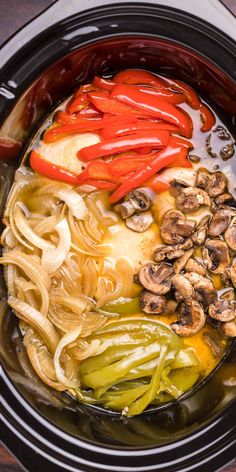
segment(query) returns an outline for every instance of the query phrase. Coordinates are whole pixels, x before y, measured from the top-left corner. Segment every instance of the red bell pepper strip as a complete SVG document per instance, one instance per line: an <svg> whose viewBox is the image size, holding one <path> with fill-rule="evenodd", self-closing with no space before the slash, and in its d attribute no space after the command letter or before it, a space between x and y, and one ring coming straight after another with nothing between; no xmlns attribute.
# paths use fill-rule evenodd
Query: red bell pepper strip
<svg viewBox="0 0 236 472"><path fill-rule="evenodd" d="M78 177L77 183L78 182L82 182L85 180L93 179L94 180L103 180L112 182L117 184L121 182L122 181L118 178L111 172L109 164L103 161L98 159L99 160L91 161L86 168Z"/></svg>
<svg viewBox="0 0 236 472"><path fill-rule="evenodd" d="M82 161L87 161L119 153L128 151L142 147L151 147L157 149L161 148L167 145L169 141L170 137L169 133L166 131L160 131L156 132L152 131L147 131L138 134L107 140L94 145L89 146L84 148L79 151L78 156Z"/></svg>
<svg viewBox="0 0 236 472"><path fill-rule="evenodd" d="M0 159L2 160L6 160L15 158L18 154L20 150L22 144L20 142L13 140L7 139L9 138L2 138L4 137L0 138Z"/></svg>
<svg viewBox="0 0 236 472"><path fill-rule="evenodd" d="M179 80L167 78L165 77L166 82L168 83L171 89L184 94L186 98L187 103L193 108L198 110L201 102L196 92L187 84L186 83Z"/></svg>
<svg viewBox="0 0 236 472"><path fill-rule="evenodd" d="M154 192L158 194L163 192L169 189L170 187L170 185L168 181L164 179L165 178L159 175L155 175L149 179L145 182L144 182L143 186L151 188Z"/></svg>
<svg viewBox="0 0 236 472"><path fill-rule="evenodd" d="M203 132L210 131L213 126L214 126L216 121L215 117L213 113L210 109L206 104L201 104L200 107L200 114L201 120L203 123L201 127L201 131Z"/></svg>
<svg viewBox="0 0 236 472"><path fill-rule="evenodd" d="M126 104L145 111L145 112L154 117L159 118L163 120L173 124L179 127L183 135L188 138L192 136L192 121L189 115L188 115L170 103L158 97L155 97L146 93L137 91L132 87L125 85L118 85L111 91L111 97L115 98Z"/></svg>
<svg viewBox="0 0 236 472"><path fill-rule="evenodd" d="M136 90L152 95L158 98L158 97L163 99L171 103L176 105L185 102L186 98L184 94L183 93L173 92L174 91L168 89L161 86L157 88L141 86L133 86Z"/></svg>
<svg viewBox="0 0 236 472"><path fill-rule="evenodd" d="M108 113L114 115L119 115L132 114L138 117L150 118L150 115L144 111L135 109L123 103L118 100L110 98L108 95L103 92L94 92L89 94L89 97L93 105L100 111L104 113Z"/></svg>
<svg viewBox="0 0 236 472"><path fill-rule="evenodd" d="M165 80L161 78L150 72L144 70L138 69L127 69L118 73L113 77L113 81L117 83L121 83L135 85L135 84L148 85L159 87L160 85L165 87L168 88L168 84L166 84Z"/></svg>
<svg viewBox="0 0 236 472"><path fill-rule="evenodd" d="M66 136L78 133L91 132L99 130L107 126L113 125L117 123L117 119L113 116L108 118L92 120L81 119L72 124L67 124L55 127L50 128L45 132L44 137L44 141L48 143L54 142ZM136 118L133 116L128 117L126 116L123 121L124 121L124 125L131 123L136 121Z"/></svg>
<svg viewBox="0 0 236 472"><path fill-rule="evenodd" d="M93 78L93 83L97 89L98 88L99 88L103 90L108 91L112 90L116 84L112 80L101 77L95 76L94 80Z"/></svg>
<svg viewBox="0 0 236 472"><path fill-rule="evenodd" d="M44 176L48 178L65 182L74 185L78 184L78 178L79 174L74 173L52 163L44 159L37 151L33 150L30 156L30 164L33 170Z"/></svg>
<svg viewBox="0 0 236 472"><path fill-rule="evenodd" d="M171 136L173 137L171 138L173 142L175 142L176 145L180 145L188 149L193 149L193 145L192 142L180 136L174 135L175 136Z"/></svg>
<svg viewBox="0 0 236 472"><path fill-rule="evenodd" d="M132 157L132 159L128 159L120 157L115 159L111 162L107 164L109 167L110 172L115 176L120 176L128 174L137 170L143 166L145 162L147 164L152 161L154 155L157 155L153 153L153 156L149 157L150 158L145 160L141 157ZM95 162L97 161L92 161Z"/></svg>
<svg viewBox="0 0 236 472"><path fill-rule="evenodd" d="M117 122L115 124L108 127L104 127L101 133L102 139L108 139L112 137L121 136L127 135L142 131L149 130L165 130L172 131L177 133L180 129L176 126L165 122L154 122L146 120L139 120L134 123L126 124L122 121L121 123Z"/></svg>
<svg viewBox="0 0 236 472"><path fill-rule="evenodd" d="M81 110L86 107L89 103L89 99L87 94L81 94L83 95L78 95L69 105L67 108L67 111L71 114L79 112Z"/></svg>
<svg viewBox="0 0 236 472"><path fill-rule="evenodd" d="M89 105L81 110L78 114L78 118L100 118L98 117L102 118L102 115L99 110L96 109L93 105L89 104Z"/></svg>
<svg viewBox="0 0 236 472"><path fill-rule="evenodd" d="M117 188L117 184L112 182L106 181L102 181L90 179L88 179L80 183L80 185L88 185L93 186L98 189L102 190L111 191Z"/></svg>
<svg viewBox="0 0 236 472"><path fill-rule="evenodd" d="M96 88L93 83L91 83L87 84L81 85L75 93L74 96L74 98L83 94L85 94L92 91L96 89Z"/></svg>
<svg viewBox="0 0 236 472"><path fill-rule="evenodd" d="M133 173L132 178L128 177L115 191L110 198L110 203L115 203L125 196L128 193L132 190L140 186L160 170L162 169L172 162L178 155L181 150L181 146L176 146L174 142L170 142L168 146L163 150L147 165L145 165L140 169Z"/></svg>
<svg viewBox="0 0 236 472"><path fill-rule="evenodd" d="M191 168L193 167L192 163L188 160L187 155L187 149L183 147L182 146L181 150L178 155L167 167L178 167L187 168Z"/></svg>

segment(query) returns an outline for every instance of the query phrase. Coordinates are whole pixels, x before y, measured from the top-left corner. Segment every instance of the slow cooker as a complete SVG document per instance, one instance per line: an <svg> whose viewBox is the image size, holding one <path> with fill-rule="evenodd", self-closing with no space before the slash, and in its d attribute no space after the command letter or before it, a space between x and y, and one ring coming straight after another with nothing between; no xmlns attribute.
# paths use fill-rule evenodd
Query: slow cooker
<svg viewBox="0 0 236 472"><path fill-rule="evenodd" d="M236 35L235 20L228 10L217 0L194 0L190 2L178 0L129 1L88 0L84 2L59 0L6 43L0 52L1 73L0 78L0 155L8 153L11 160L0 162L1 184L0 206L2 212L15 170L34 132L48 113L81 83L86 83L96 74L107 75L124 68L141 68L174 76L187 82L212 104L231 129L235 132L236 116ZM236 352L234 347L219 369L194 393L169 407L146 413L136 418L122 418L98 408L74 403L67 395L51 392L32 376L27 377L22 370L22 362L27 362L15 319L6 305L6 288L1 275L1 344L2 439L28 471L70 471L97 472L106 470L110 472L195 471L209 472L219 470L235 458L235 410L236 388L231 381L236 368Z"/></svg>

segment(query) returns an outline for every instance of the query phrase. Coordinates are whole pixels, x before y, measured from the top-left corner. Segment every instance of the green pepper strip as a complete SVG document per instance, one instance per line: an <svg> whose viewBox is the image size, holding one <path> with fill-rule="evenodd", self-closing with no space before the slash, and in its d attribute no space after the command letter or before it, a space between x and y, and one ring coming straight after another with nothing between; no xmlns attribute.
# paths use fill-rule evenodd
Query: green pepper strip
<svg viewBox="0 0 236 472"><path fill-rule="evenodd" d="M134 380L141 377L151 377L153 374L159 362L158 358L154 359L152 359L152 360L141 365L134 369L132 369L126 377L126 380ZM166 357L166 361L165 362L166 364L171 363L176 355L176 351L169 351Z"/></svg>
<svg viewBox="0 0 236 472"><path fill-rule="evenodd" d="M139 345L142 347L148 346L153 339L149 339L145 341L141 339L138 345L133 343L134 344L127 344L123 346L121 342L109 347L102 353L96 356L87 359L80 364L80 374L83 376L92 372L98 370L103 367L105 367L133 353L135 349L137 349Z"/></svg>
<svg viewBox="0 0 236 472"><path fill-rule="evenodd" d="M168 345L162 345L158 365L152 377L148 391L144 393L142 397L132 403L125 414L128 416L132 416L136 415L141 414L146 407L155 399L158 389L161 377L162 372L164 368L166 357L168 350Z"/></svg>
<svg viewBox="0 0 236 472"><path fill-rule="evenodd" d="M199 365L199 361L197 357L193 348L190 347L184 350L180 350L171 365L171 369L175 369Z"/></svg>
<svg viewBox="0 0 236 472"><path fill-rule="evenodd" d="M193 373L189 370L190 371L180 371L176 370L178 371L171 371L170 375L169 376L169 380L180 392L180 394L182 394L188 390L196 383L199 378L199 374L197 373Z"/></svg>
<svg viewBox="0 0 236 472"><path fill-rule="evenodd" d="M134 332L138 333L143 332L149 333L155 335L159 337L164 335L169 340L171 347L182 348L184 344L182 339L178 336L166 325L162 322L138 317L140 318L132 318L123 320L119 320L113 321L96 331L95 336L100 339L104 334L113 333L120 333L124 332L130 334ZM89 336L88 341L94 338L93 336Z"/></svg>
<svg viewBox="0 0 236 472"><path fill-rule="evenodd" d="M139 300L138 296L133 298L121 298L108 303L102 307L100 308L104 311L109 312L113 312L124 315L128 315L135 314L140 312L140 307Z"/></svg>
<svg viewBox="0 0 236 472"><path fill-rule="evenodd" d="M133 389L128 390L123 393L123 394L119 395L117 394L116 398L110 401L106 401L106 407L116 410L120 410L128 406L134 401L138 399L140 397L149 389L149 385L144 385Z"/></svg>
<svg viewBox="0 0 236 472"><path fill-rule="evenodd" d="M145 347L141 347L136 349L134 353L130 355L125 359L123 359L101 369L93 372L89 374L83 376L82 381L85 386L90 387L94 389L105 386L109 384L117 382L120 379L124 379L128 372L137 366L154 358L158 355L160 347L159 343L153 343Z"/></svg>

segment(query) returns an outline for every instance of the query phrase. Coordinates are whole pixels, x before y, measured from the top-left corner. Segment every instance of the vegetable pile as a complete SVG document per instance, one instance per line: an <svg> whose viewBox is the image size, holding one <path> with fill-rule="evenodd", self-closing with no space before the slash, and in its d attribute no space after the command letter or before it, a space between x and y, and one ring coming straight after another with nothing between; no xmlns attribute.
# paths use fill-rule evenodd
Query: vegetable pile
<svg viewBox="0 0 236 472"><path fill-rule="evenodd" d="M192 367L199 365L194 349L185 347L183 341L166 325L158 321L141 318L128 318L112 322L99 329L85 340L91 343L95 338L99 338L101 342L107 346L105 351L81 362L80 367L80 373L82 388L77 390L78 397L81 401L93 403L101 403L110 409L121 411L125 415L131 416L140 414L148 406L153 403L166 402L177 398L196 383L200 374Z"/></svg>
<svg viewBox="0 0 236 472"><path fill-rule="evenodd" d="M190 115L178 106L185 103L194 109L199 110L202 123L201 131L205 132L210 130L215 123L215 117L211 110L201 102L197 94L186 84L180 81L162 77L143 70L126 70L118 73L111 79L95 77L91 84L82 85L67 104L65 110L57 112L54 123L46 131L43 139L45 143L53 143L68 136L83 133L97 133L101 139L99 143L87 146L78 151L78 159L84 163L84 170L80 172L70 172L67 161L63 167L50 162L36 150L32 151L30 159L31 166L34 170L47 177L76 185L90 185L102 190L113 191L109 202L114 203L118 201L130 191L140 186L148 185L157 193L167 189L168 185L157 173L164 168L172 166L187 167L192 166L187 157L189 149L193 147L189 140L192 136L193 125Z"/></svg>

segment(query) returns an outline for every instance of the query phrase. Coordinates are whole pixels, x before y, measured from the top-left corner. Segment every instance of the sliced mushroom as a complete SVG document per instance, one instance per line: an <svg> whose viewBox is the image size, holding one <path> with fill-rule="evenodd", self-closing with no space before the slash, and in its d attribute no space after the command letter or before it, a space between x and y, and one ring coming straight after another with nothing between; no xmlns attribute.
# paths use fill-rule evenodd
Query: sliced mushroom
<svg viewBox="0 0 236 472"><path fill-rule="evenodd" d="M227 322L232 321L236 316L236 311L235 309L229 301L225 300L217 300L217 301L209 306L208 312L211 318L212 318L218 321Z"/></svg>
<svg viewBox="0 0 236 472"><path fill-rule="evenodd" d="M120 214L123 219L129 218L131 216L135 213L135 209L132 203L133 202L128 201L126 202L122 202L121 204L117 204L114 208L114 211L119 214Z"/></svg>
<svg viewBox="0 0 236 472"><path fill-rule="evenodd" d="M185 218L183 214L179 211L175 210L168 210L164 215L161 222L160 229L161 236L165 244L177 244L183 241L184 240L183 235L179 235L176 231L175 228L175 224L181 220L185 221Z"/></svg>
<svg viewBox="0 0 236 472"><path fill-rule="evenodd" d="M194 251L194 249L192 248L184 252L184 254L175 261L173 265L174 271L177 274L182 272L182 271L185 267L187 263L191 257Z"/></svg>
<svg viewBox="0 0 236 472"><path fill-rule="evenodd" d="M202 206L210 206L211 202L210 198L207 193L203 190L199 188L195 187L187 187L189 188L182 189L181 193L176 198L176 207L180 210L185 213L189 213L196 212Z"/></svg>
<svg viewBox="0 0 236 472"><path fill-rule="evenodd" d="M193 243L191 239L189 238L187 239L182 243L178 245L178 248L182 250L187 250L193 247Z"/></svg>
<svg viewBox="0 0 236 472"><path fill-rule="evenodd" d="M175 226L176 230L179 235L183 235L184 237L188 237L192 235L196 226L196 222L192 220L187 220L181 220L177 221Z"/></svg>
<svg viewBox="0 0 236 472"><path fill-rule="evenodd" d="M190 257L192 258L189 258L185 266L186 273L187 272L194 272L200 275L204 275L203 276L206 274L206 270L203 264L204 263L199 262L194 258Z"/></svg>
<svg viewBox="0 0 236 472"><path fill-rule="evenodd" d="M236 251L236 224L232 224L226 231L224 237L227 244L232 251Z"/></svg>
<svg viewBox="0 0 236 472"><path fill-rule="evenodd" d="M192 241L188 238L185 242L177 245L161 245L156 247L154 253L153 257L155 261L156 262L160 262L166 259L170 260L175 259L182 257L185 253L185 249L186 250L190 249L193 245Z"/></svg>
<svg viewBox="0 0 236 472"><path fill-rule="evenodd" d="M167 246L165 245L161 245L157 247L156 246L153 256L155 262L160 262L166 259L170 260L173 259L177 258L183 255L184 253L184 251L178 249L178 245L171 245Z"/></svg>
<svg viewBox="0 0 236 472"><path fill-rule="evenodd" d="M220 332L224 335L228 337L236 337L236 323L234 321L230 321L232 322L222 323L220 327Z"/></svg>
<svg viewBox="0 0 236 472"><path fill-rule="evenodd" d="M210 174L208 170L204 168L199 168L201 169L198 169L195 180L195 186L204 190L207 186L210 179Z"/></svg>
<svg viewBox="0 0 236 472"><path fill-rule="evenodd" d="M192 234L195 226L195 222L186 219L182 212L175 210L170 210L164 214L161 224L160 228L161 236L165 244L178 244L184 242L185 238Z"/></svg>
<svg viewBox="0 0 236 472"><path fill-rule="evenodd" d="M143 291L140 296L140 306L142 310L146 313L160 314L165 312L166 304L166 300L164 296L155 294L148 291Z"/></svg>
<svg viewBox="0 0 236 472"><path fill-rule="evenodd" d="M174 314L177 308L178 304L178 303L174 300L171 299L167 301L165 310L165 314L171 315Z"/></svg>
<svg viewBox="0 0 236 472"><path fill-rule="evenodd" d="M203 245L206 240L207 236L208 228L208 224L210 220L211 216L209 215L205 215L199 222L196 230L191 237L193 243L199 246Z"/></svg>
<svg viewBox="0 0 236 472"><path fill-rule="evenodd" d="M231 270L232 269L228 268L220 275L221 279L222 285L227 287L232 285L231 274ZM236 272L235 274L235 283L236 281Z"/></svg>
<svg viewBox="0 0 236 472"><path fill-rule="evenodd" d="M171 280L170 276L171 276L173 272L173 268L169 265L165 263L156 264L154 263L149 263L140 268L139 274L139 281L142 286L149 291L159 295L163 295L170 291L171 285Z"/></svg>
<svg viewBox="0 0 236 472"><path fill-rule="evenodd" d="M221 300L225 300L230 302L235 301L235 290L232 288L226 290L222 293L221 294L219 298Z"/></svg>
<svg viewBox="0 0 236 472"><path fill-rule="evenodd" d="M178 197L176 196L180 195L182 189L187 187L190 185L184 181L178 179L174 179L170 184L170 188L169 190L170 194L174 197Z"/></svg>
<svg viewBox="0 0 236 472"><path fill-rule="evenodd" d="M216 205L221 207L221 206L229 208L235 210L236 208L236 201L232 194L228 193L225 193L215 198L215 203Z"/></svg>
<svg viewBox="0 0 236 472"><path fill-rule="evenodd" d="M236 260L235 260L232 265L229 271L230 278L232 283L235 288L236 288Z"/></svg>
<svg viewBox="0 0 236 472"><path fill-rule="evenodd" d="M185 273L185 276L194 287L195 285L196 284L201 280L202 276L195 272L188 272L190 273Z"/></svg>
<svg viewBox="0 0 236 472"><path fill-rule="evenodd" d="M211 348L212 352L215 357L221 357L223 349L222 351L222 349L218 343L218 341L217 336L216 336L212 333L208 332L204 332L203 335L203 339L207 345Z"/></svg>
<svg viewBox="0 0 236 472"><path fill-rule="evenodd" d="M228 227L230 223L231 219L231 214L230 210L226 209L219 209L214 215L210 223L209 227L208 232L210 236L216 237L222 234ZM235 226L235 248L236 246L236 224Z"/></svg>
<svg viewBox="0 0 236 472"><path fill-rule="evenodd" d="M228 249L226 243L221 240L215 239L211 239L206 242L202 252L203 257L206 261L207 266L208 270L216 274L222 273L227 268L230 263L230 259Z"/></svg>
<svg viewBox="0 0 236 472"><path fill-rule="evenodd" d="M181 303L179 312L178 317L178 321L172 324L171 326L175 333L180 336L191 336L195 334L202 329L205 323L206 318L203 309L197 301L189 299Z"/></svg>
<svg viewBox="0 0 236 472"><path fill-rule="evenodd" d="M152 201L150 196L150 192L148 189L144 188L140 188L136 189L131 192L126 196L125 201L130 202L131 202L135 210L141 212L148 210L150 208Z"/></svg>
<svg viewBox="0 0 236 472"><path fill-rule="evenodd" d="M185 275L178 274L176 274L172 277L171 282L173 286L176 290L180 296L182 300L185 299L192 297L194 292L193 286L191 284L184 276ZM179 301L180 298L177 297Z"/></svg>
<svg viewBox="0 0 236 472"><path fill-rule="evenodd" d="M149 211L148 211L141 213L137 213L130 217L125 220L126 226L130 229L136 232L140 233L145 231L150 227L154 220L153 219L152 213Z"/></svg>
<svg viewBox="0 0 236 472"><path fill-rule="evenodd" d="M226 178L222 172L215 172L211 174L210 173L210 178L208 183L206 187L205 186L206 191L210 197L216 197L224 193L226 189L227 185L227 183Z"/></svg>
<svg viewBox="0 0 236 472"><path fill-rule="evenodd" d="M211 303L213 303L216 298L216 292L213 285L212 281L208 278L200 275L200 279L194 284L195 296L196 300L203 305L204 308L208 307Z"/></svg>

